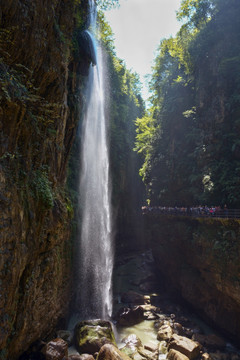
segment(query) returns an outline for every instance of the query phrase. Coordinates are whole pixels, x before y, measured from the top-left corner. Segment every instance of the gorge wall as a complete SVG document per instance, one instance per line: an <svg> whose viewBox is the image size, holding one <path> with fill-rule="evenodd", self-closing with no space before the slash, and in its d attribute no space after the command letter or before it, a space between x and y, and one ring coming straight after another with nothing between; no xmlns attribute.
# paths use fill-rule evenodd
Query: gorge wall
<svg viewBox="0 0 240 360"><path fill-rule="evenodd" d="M81 47L79 34L87 19L88 5L87 0L54 0L48 1L10 0L0 2L0 161L0 216L1 220L0 245L0 358L14 360L36 340L40 338L46 338L53 330L61 319L66 317L70 298L70 272L71 268L70 221L72 210L65 188L65 184L68 160L82 106L81 88L91 60Z"/></svg>
<svg viewBox="0 0 240 360"><path fill-rule="evenodd" d="M164 283L167 289L172 291L177 297L185 300L204 318L217 327L233 339L239 344L240 336L240 267L239 263L240 249L240 233L239 220L229 219L194 218L177 216L152 214L144 214L146 230L146 235L150 240L151 245L159 277Z"/></svg>

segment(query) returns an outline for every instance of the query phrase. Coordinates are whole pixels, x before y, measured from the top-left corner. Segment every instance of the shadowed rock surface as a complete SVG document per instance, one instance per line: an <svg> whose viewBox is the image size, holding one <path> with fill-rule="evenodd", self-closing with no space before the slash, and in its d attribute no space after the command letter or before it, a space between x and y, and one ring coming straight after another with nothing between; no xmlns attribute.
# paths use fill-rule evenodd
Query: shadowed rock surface
<svg viewBox="0 0 240 360"><path fill-rule="evenodd" d="M72 43L76 32L81 31L74 16L78 15L84 26L89 2L83 0L79 6L72 0L34 1L22 0L1 1L0 48L0 191L0 214L1 228L0 251L1 255L0 268L1 287L0 292L0 358L14 360L39 338L45 338L52 333L60 320L66 318L70 296L70 285L69 276L71 267L70 244L70 222L72 210L65 190L66 168L82 105L80 88L84 80L79 76L80 68L84 65L78 50Z"/></svg>
<svg viewBox="0 0 240 360"><path fill-rule="evenodd" d="M239 260L240 252L240 242L239 221L231 219L222 219L218 220L206 219L186 219L179 217L169 217L162 215L158 215L154 216L144 215L146 228L146 233L149 229L148 235L152 244L153 254L159 278L162 284L164 284L167 291L171 291L177 298L186 300L202 316L230 336L238 344L240 340L240 286L239 282L240 276Z"/></svg>

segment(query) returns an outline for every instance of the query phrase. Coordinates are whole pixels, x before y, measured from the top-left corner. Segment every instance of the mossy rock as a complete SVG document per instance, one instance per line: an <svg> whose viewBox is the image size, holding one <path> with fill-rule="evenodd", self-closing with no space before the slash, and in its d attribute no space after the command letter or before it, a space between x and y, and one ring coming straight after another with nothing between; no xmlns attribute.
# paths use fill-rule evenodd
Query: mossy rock
<svg viewBox="0 0 240 360"><path fill-rule="evenodd" d="M75 345L78 351L81 353L96 354L94 353L99 352L100 348L105 344L112 344L116 345L115 337L114 334L111 322L103 320L89 320L87 321L82 321L78 323L75 327L74 332Z"/></svg>
<svg viewBox="0 0 240 360"><path fill-rule="evenodd" d="M121 351L115 346L111 344L105 344L101 349L98 355L97 360L131 360L131 358L127 355Z"/></svg>

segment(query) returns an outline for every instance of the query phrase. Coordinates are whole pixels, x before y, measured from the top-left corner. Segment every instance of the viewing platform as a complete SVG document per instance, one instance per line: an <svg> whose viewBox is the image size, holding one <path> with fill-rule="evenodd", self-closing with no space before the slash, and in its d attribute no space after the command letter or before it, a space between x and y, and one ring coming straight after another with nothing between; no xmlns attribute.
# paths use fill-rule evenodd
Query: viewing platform
<svg viewBox="0 0 240 360"><path fill-rule="evenodd" d="M142 206L142 214L160 214L178 216L198 217L213 218L219 218L240 219L240 209L229 209L225 207L224 208L218 207L209 207L205 206L201 207L202 206L196 207L172 207L152 206Z"/></svg>

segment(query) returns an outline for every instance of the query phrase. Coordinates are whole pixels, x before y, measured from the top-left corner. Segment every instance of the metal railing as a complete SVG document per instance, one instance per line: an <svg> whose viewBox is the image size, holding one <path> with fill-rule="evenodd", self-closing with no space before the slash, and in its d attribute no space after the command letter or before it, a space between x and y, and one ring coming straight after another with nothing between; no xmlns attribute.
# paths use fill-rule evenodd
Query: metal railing
<svg viewBox="0 0 240 360"><path fill-rule="evenodd" d="M240 217L240 209L230 209L226 208L222 209L217 207L216 208L212 207L208 208L208 207L168 207L152 206L154 207L149 206L145 206L143 207L142 208L142 213L145 214L162 214L167 215L184 216L195 217L218 218L228 218L239 219Z"/></svg>

